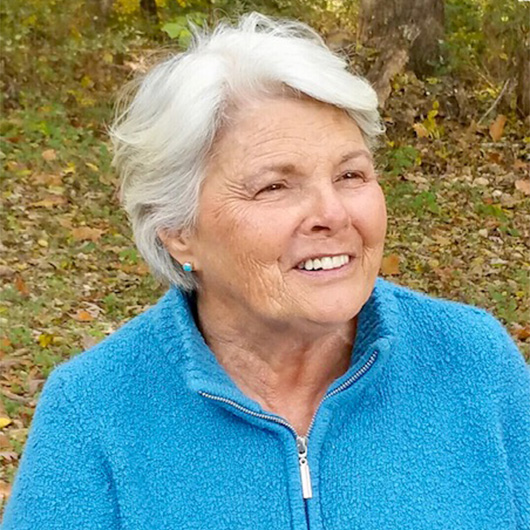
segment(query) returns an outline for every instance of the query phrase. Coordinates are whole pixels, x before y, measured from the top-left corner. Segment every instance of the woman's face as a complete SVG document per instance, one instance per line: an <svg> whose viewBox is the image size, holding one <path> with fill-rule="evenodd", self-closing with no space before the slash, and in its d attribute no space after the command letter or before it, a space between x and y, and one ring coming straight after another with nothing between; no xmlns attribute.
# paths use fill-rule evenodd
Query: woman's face
<svg viewBox="0 0 530 530"><path fill-rule="evenodd" d="M313 323L327 326L345 323L357 314L370 295L381 263L386 227L386 211L384 197L375 173L371 156L355 123L342 110L308 99L277 98L263 100L236 111L231 122L219 136L215 144L200 197L197 229L185 239L185 257L180 244L176 259L192 261L201 287L199 296L220 308L240 314L242 318L254 317L274 327Z"/></svg>

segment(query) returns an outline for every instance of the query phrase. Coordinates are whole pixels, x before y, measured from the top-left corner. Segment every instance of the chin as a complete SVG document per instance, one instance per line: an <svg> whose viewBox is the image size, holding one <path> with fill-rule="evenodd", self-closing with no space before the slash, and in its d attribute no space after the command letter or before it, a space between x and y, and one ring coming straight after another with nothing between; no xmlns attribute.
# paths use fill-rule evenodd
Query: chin
<svg viewBox="0 0 530 530"><path fill-rule="evenodd" d="M319 302L317 311L314 306L310 311L307 311L307 319L312 322L323 325L341 325L351 320L357 316L365 302L364 300L357 303L354 300L350 299L347 301L339 300L335 300L327 304L323 301Z"/></svg>

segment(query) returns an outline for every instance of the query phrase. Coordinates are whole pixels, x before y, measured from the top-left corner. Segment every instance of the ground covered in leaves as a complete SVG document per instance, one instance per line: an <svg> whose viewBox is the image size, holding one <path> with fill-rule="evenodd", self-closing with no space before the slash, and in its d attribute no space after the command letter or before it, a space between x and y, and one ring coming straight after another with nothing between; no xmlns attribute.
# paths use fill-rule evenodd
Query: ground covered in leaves
<svg viewBox="0 0 530 530"><path fill-rule="evenodd" d="M0 261L0 384L2 392L0 407L0 495L8 495L42 386L54 366L96 343L155 301L165 289L153 280L134 247L127 221L119 206L106 129L111 117L111 103L118 88L137 70L141 70L152 43L138 32L124 35L102 36L91 43L72 37L67 48L40 46L17 49L30 66L18 68L15 58L2 79L6 98L0 123L3 209ZM427 293L484 307L498 317L506 326L528 359L530 354L530 161L528 127L507 107L493 106L501 87L464 87L464 96L447 76L419 81L411 74L403 74L394 80L393 92L384 112L388 132L377 155L389 207L389 228L382 274L399 283Z"/></svg>

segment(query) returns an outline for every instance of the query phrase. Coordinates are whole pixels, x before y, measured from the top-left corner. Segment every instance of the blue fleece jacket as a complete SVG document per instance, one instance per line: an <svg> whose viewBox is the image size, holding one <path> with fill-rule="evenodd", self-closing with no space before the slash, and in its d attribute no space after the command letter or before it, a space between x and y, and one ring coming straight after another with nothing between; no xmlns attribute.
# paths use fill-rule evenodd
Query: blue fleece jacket
<svg viewBox="0 0 530 530"><path fill-rule="evenodd" d="M189 298L173 288L157 304L91 350L54 369L42 393L3 522L3 530L173 530L177 529L262 530L353 530L530 530L530 370L502 326L487 313L471 306L436 300L378 279L371 297L359 315L358 330L349 370L331 385L314 418L308 438L299 439L286 420L266 411L237 388L206 345L194 322Z"/></svg>

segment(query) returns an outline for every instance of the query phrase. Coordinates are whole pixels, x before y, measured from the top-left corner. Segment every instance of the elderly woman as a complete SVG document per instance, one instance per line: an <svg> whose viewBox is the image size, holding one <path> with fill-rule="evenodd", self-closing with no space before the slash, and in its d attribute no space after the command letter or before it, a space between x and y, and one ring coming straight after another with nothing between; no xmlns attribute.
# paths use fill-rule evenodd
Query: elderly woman
<svg viewBox="0 0 530 530"><path fill-rule="evenodd" d="M166 61L147 74L130 106L119 117L113 131L117 164L123 176L123 196L139 248L155 273L173 286L159 303L91 350L56 368L44 387L4 521L4 530L297 529L443 529L490 530L530 528L530 374L520 353L499 323L482 310L425 296L378 279L386 228L385 201L368 147L381 130L375 93L365 81L348 73L344 61L332 54L314 32L300 24L249 15L235 27L220 25L212 35L198 35L191 49Z"/></svg>

